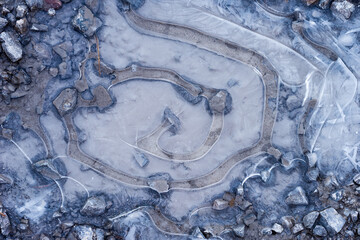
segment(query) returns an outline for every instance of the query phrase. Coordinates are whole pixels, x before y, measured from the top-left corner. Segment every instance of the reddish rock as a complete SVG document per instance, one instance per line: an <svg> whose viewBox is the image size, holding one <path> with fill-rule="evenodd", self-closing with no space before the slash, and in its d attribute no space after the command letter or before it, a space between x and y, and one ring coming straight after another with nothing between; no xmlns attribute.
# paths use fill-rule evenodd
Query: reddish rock
<svg viewBox="0 0 360 240"><path fill-rule="evenodd" d="M62 6L62 2L59 0L44 0L44 10L46 10L46 11L51 8L54 8L56 10L61 8Z"/></svg>

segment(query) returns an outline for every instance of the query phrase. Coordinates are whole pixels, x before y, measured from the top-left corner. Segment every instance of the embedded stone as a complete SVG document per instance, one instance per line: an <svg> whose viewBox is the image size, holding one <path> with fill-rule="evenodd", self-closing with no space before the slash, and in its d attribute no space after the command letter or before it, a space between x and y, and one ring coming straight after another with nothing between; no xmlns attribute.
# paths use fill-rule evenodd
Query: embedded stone
<svg viewBox="0 0 360 240"><path fill-rule="evenodd" d="M216 199L213 203L213 209L218 210L222 210L226 209L229 205L228 206L228 201L221 199Z"/></svg>
<svg viewBox="0 0 360 240"><path fill-rule="evenodd" d="M76 30L80 32L86 37L92 37L99 27L100 28L102 25L102 21L93 15L93 14L89 8L85 6L82 6L78 11L78 13L74 18L72 22L73 25Z"/></svg>
<svg viewBox="0 0 360 240"><path fill-rule="evenodd" d="M104 213L106 209L106 202L103 196L96 196L88 198L85 204L81 210L80 213L84 215L91 216L96 216L100 215Z"/></svg>
<svg viewBox="0 0 360 240"><path fill-rule="evenodd" d="M243 238L245 235L245 225L241 223L232 228L234 233L237 237L239 237Z"/></svg>
<svg viewBox="0 0 360 240"><path fill-rule="evenodd" d="M6 54L12 62L16 62L20 60L22 58L23 52L22 48L18 40L11 34L7 32L2 32L0 35L0 40L2 43L2 48Z"/></svg>
<svg viewBox="0 0 360 240"><path fill-rule="evenodd" d="M290 192L285 200L286 203L290 205L308 205L308 200L306 196L305 192L302 187L299 186L294 189L294 190Z"/></svg>
<svg viewBox="0 0 360 240"><path fill-rule="evenodd" d="M315 211L311 212L304 216L303 221L303 225L307 228L312 228L315 222L318 218L319 216L319 212Z"/></svg>
<svg viewBox="0 0 360 240"><path fill-rule="evenodd" d="M321 220L321 221L328 231L337 233L340 232L346 221L345 220L334 208L328 208L320 212Z"/></svg>
<svg viewBox="0 0 360 240"><path fill-rule="evenodd" d="M313 230L314 235L316 236L323 237L327 236L327 232L325 228L324 227L320 225L316 225L314 229Z"/></svg>

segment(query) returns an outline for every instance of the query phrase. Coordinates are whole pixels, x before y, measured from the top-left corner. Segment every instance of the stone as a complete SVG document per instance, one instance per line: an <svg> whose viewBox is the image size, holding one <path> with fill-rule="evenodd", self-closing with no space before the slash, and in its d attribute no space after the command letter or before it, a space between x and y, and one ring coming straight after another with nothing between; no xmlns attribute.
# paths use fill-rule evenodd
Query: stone
<svg viewBox="0 0 360 240"><path fill-rule="evenodd" d="M15 15L11 14L13 13L8 13L6 16L8 21L9 21L11 25L15 25L16 19Z"/></svg>
<svg viewBox="0 0 360 240"><path fill-rule="evenodd" d="M102 25L102 21L93 15L93 14L89 8L85 6L82 6L78 11L77 15L74 17L72 23L74 28L81 33L86 37L92 37L99 27L100 28Z"/></svg>
<svg viewBox="0 0 360 240"><path fill-rule="evenodd" d="M319 175L319 171L318 168L316 168L309 170L306 174L306 175L310 181L316 181Z"/></svg>
<svg viewBox="0 0 360 240"><path fill-rule="evenodd" d="M96 239L96 235L94 233L93 229L90 227L92 226L84 225L81 226L79 225L73 227L73 231L78 238L78 239L85 240L91 240Z"/></svg>
<svg viewBox="0 0 360 240"><path fill-rule="evenodd" d="M262 235L272 235L272 229L268 227L266 227L261 230Z"/></svg>
<svg viewBox="0 0 360 240"><path fill-rule="evenodd" d="M267 182L270 177L270 170L264 170L260 172L260 175L263 182Z"/></svg>
<svg viewBox="0 0 360 240"><path fill-rule="evenodd" d="M304 228L305 227L310 229L311 228L312 228L319 216L319 212L315 211L311 212L304 216L303 221Z"/></svg>
<svg viewBox="0 0 360 240"><path fill-rule="evenodd" d="M320 219L323 224L329 232L337 233L340 232L344 225L346 221L345 220L334 208L328 208L320 212L321 219Z"/></svg>
<svg viewBox="0 0 360 240"><path fill-rule="evenodd" d="M58 74L58 68L55 68L53 67L49 69L49 73L52 77L56 77Z"/></svg>
<svg viewBox="0 0 360 240"><path fill-rule="evenodd" d="M20 60L22 58L23 52L22 48L18 40L11 34L7 32L2 32L0 35L0 41L2 42L1 46L5 53L12 62L16 62Z"/></svg>
<svg viewBox="0 0 360 240"><path fill-rule="evenodd" d="M360 173L358 174L356 174L353 178L354 183L358 185L360 185Z"/></svg>
<svg viewBox="0 0 360 240"><path fill-rule="evenodd" d="M351 15L355 10L355 5L352 3L346 0L334 0L331 5L331 9L334 14L342 17L346 19L349 19Z"/></svg>
<svg viewBox="0 0 360 240"><path fill-rule="evenodd" d="M213 209L218 210L222 210L226 209L229 205L228 206L228 201L221 199L217 199L215 200L214 201L212 207Z"/></svg>
<svg viewBox="0 0 360 240"><path fill-rule="evenodd" d="M71 88L67 88L66 90L65 88L53 102L54 105L58 111L58 113L61 115L59 116L63 116L74 109L77 103L77 92L76 90Z"/></svg>
<svg viewBox="0 0 360 240"><path fill-rule="evenodd" d="M318 4L320 8L324 9L328 9L330 5L330 2L331 4L332 0L320 0L319 4Z"/></svg>
<svg viewBox="0 0 360 240"><path fill-rule="evenodd" d="M49 159L45 159L35 162L33 165L34 168L35 166L35 170L43 176L51 180L56 180L61 178L61 176L58 172L56 168Z"/></svg>
<svg viewBox="0 0 360 240"><path fill-rule="evenodd" d="M64 60L68 57L68 53L71 53L73 49L72 43L70 41L66 41L64 42L59 44L53 47L54 52L56 53Z"/></svg>
<svg viewBox="0 0 360 240"><path fill-rule="evenodd" d="M65 79L67 79L71 77L72 75L72 70L71 66L70 61L62 61L64 62L60 63L58 67L59 71L60 78L64 80Z"/></svg>
<svg viewBox="0 0 360 240"><path fill-rule="evenodd" d="M284 229L280 224L276 223L274 223L274 225L272 227L272 231L274 231L276 233L282 233Z"/></svg>
<svg viewBox="0 0 360 240"><path fill-rule="evenodd" d="M5 213L3 209L1 206L0 212L1 210L2 215L1 213L0 220L0 226L1 234L5 236L7 236L9 235L11 230L11 226L9 218L6 212Z"/></svg>
<svg viewBox="0 0 360 240"><path fill-rule="evenodd" d="M267 153L273 156L277 159L280 159L282 154L279 150L273 147L271 147L267 149Z"/></svg>
<svg viewBox="0 0 360 240"><path fill-rule="evenodd" d="M324 181L324 185L329 188L336 188L340 186L336 178L332 173L331 175L327 176Z"/></svg>
<svg viewBox="0 0 360 240"><path fill-rule="evenodd" d="M240 209L244 211L251 206L252 206L252 203L244 199L242 199L241 202L238 202L238 205Z"/></svg>
<svg viewBox="0 0 360 240"><path fill-rule="evenodd" d="M85 204L81 210L80 213L84 215L91 216L98 216L104 213L106 209L106 202L104 197L102 196L96 196L88 198Z"/></svg>
<svg viewBox="0 0 360 240"><path fill-rule="evenodd" d="M0 30L1 32L3 28L8 24L8 20L4 18L0 17Z"/></svg>
<svg viewBox="0 0 360 240"><path fill-rule="evenodd" d="M305 1L308 7L309 6L310 6L317 2L319 0L307 0Z"/></svg>
<svg viewBox="0 0 360 240"><path fill-rule="evenodd" d="M39 239L42 240L50 240L50 238L46 235L42 233L43 234L41 234Z"/></svg>
<svg viewBox="0 0 360 240"><path fill-rule="evenodd" d="M26 5L21 4L17 6L16 9L16 18L21 18L25 17L28 11L28 9Z"/></svg>
<svg viewBox="0 0 360 240"><path fill-rule="evenodd" d="M331 194L330 196L332 200L337 201L341 201L339 200L343 199L344 194L344 190L343 189L339 189L341 190L338 190L332 193Z"/></svg>
<svg viewBox="0 0 360 240"><path fill-rule="evenodd" d="M223 200L227 201L228 202L235 200L234 199L234 195L229 192L225 192L223 195Z"/></svg>
<svg viewBox="0 0 360 240"><path fill-rule="evenodd" d="M234 233L237 237L243 238L245 235L245 225L241 223L232 228Z"/></svg>
<svg viewBox="0 0 360 240"><path fill-rule="evenodd" d="M50 9L58 10L59 9L62 7L62 2L59 0L42 0L44 1L43 4L44 9L47 11Z"/></svg>
<svg viewBox="0 0 360 240"><path fill-rule="evenodd" d="M350 213L350 217L352 222L354 222L354 223L358 221L359 213L358 211L354 210L353 209Z"/></svg>
<svg viewBox="0 0 360 240"><path fill-rule="evenodd" d="M327 236L327 232L325 228L324 227L320 225L316 225L314 229L313 228L313 233L314 235L319 237L323 237Z"/></svg>
<svg viewBox="0 0 360 240"><path fill-rule="evenodd" d="M199 227L196 227L193 232L192 235L194 237L197 239L205 239L205 237L201 231Z"/></svg>
<svg viewBox="0 0 360 240"><path fill-rule="evenodd" d="M141 168L143 168L149 163L149 159L142 153L137 151L134 155L134 158Z"/></svg>
<svg viewBox="0 0 360 240"><path fill-rule="evenodd" d="M251 214L246 215L243 220L245 225L248 226L255 222L255 221L257 218L254 213L249 213Z"/></svg>
<svg viewBox="0 0 360 240"><path fill-rule="evenodd" d="M28 7L32 11L40 9L42 9L43 5L43 0L25 0L26 3Z"/></svg>
<svg viewBox="0 0 360 240"><path fill-rule="evenodd" d="M181 127L181 123L179 118L172 112L170 108L166 107L163 114L163 120L169 122L171 126L169 129L169 131L173 134L177 134Z"/></svg>
<svg viewBox="0 0 360 240"><path fill-rule="evenodd" d="M294 226L295 222L295 221L294 217L290 216L283 216L281 219L281 224L287 228L290 229Z"/></svg>
<svg viewBox="0 0 360 240"><path fill-rule="evenodd" d="M294 190L290 192L285 200L286 203L290 205L308 205L308 200L306 196L305 192L302 187L299 186L294 189Z"/></svg>
<svg viewBox="0 0 360 240"><path fill-rule="evenodd" d="M26 18L22 18L22 19L17 20L15 24L15 30L21 34L24 34L28 29L28 20L27 22Z"/></svg>
<svg viewBox="0 0 360 240"><path fill-rule="evenodd" d="M30 29L32 31L40 32L44 32L48 31L48 26L44 24L36 24L36 23L32 25Z"/></svg>
<svg viewBox="0 0 360 240"><path fill-rule="evenodd" d="M158 179L160 180L155 180L148 183L150 188L151 188L160 193L168 192L169 188L168 182L167 181L163 179Z"/></svg>
<svg viewBox="0 0 360 240"><path fill-rule="evenodd" d="M99 0L85 0L85 5L94 13L96 13L98 10L100 5L99 2L100 4Z"/></svg>
<svg viewBox="0 0 360 240"><path fill-rule="evenodd" d="M297 225L296 223L292 229L293 234L296 234L304 230L304 226L300 223L297 223Z"/></svg>
<svg viewBox="0 0 360 240"><path fill-rule="evenodd" d="M53 8L49 8L47 12L49 16L55 16L56 14L56 10Z"/></svg>

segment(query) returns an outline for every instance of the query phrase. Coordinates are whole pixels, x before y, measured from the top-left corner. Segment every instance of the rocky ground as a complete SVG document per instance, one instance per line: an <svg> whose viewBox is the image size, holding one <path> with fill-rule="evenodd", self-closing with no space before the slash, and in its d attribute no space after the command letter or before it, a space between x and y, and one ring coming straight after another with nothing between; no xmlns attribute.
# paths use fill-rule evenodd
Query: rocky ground
<svg viewBox="0 0 360 240"><path fill-rule="evenodd" d="M30 128L46 141L47 137L43 135L39 115L52 107L47 100L55 98L49 90L56 88L58 82L69 87L79 86L80 64L87 54L89 44L94 53L99 53L98 42L91 42L103 24L98 16L105 1L96 0L0 0L0 91L0 120L2 137L11 140L17 135L6 121L14 111L21 117L20 125L26 129ZM355 175L351 184L343 185L333 176L322 176L316 166L316 160L307 157L308 169L305 173L307 181L316 185L310 194L301 185L289 191L285 201L294 215L282 216L280 220L269 226L258 220L263 214L244 190L247 186L241 184L231 189L221 197L214 200L212 208L218 212L235 209L240 212L236 217L236 224L224 226L215 226L211 229L195 226L185 239L208 239L212 238L231 239L355 239L360 238L360 175ZM69 211L58 210L50 219L43 220L40 227L15 211L12 206L0 205L0 225L1 239L124 239L128 233L101 214L111 209L112 201L102 195L87 198L84 205L75 206ZM310 9L318 8L327 13L331 13L344 21L352 18L352 14L359 10L359 1L337 0L307 0L300 3ZM10 173L2 172L0 176L0 200L21 190L13 180ZM49 163L37 164L36 170L44 175L41 169ZM135 6L141 5L142 1L129 1ZM303 207L311 205L308 212L304 214ZM43 180L44 185L51 183L50 178ZM266 172L259 181L267 181ZM137 238L135 234L133 239L155 239L150 236L146 238ZM213 232L220 232L220 236L214 236ZM47 176L54 174L46 171ZM0 162L7 160L2 158Z"/></svg>

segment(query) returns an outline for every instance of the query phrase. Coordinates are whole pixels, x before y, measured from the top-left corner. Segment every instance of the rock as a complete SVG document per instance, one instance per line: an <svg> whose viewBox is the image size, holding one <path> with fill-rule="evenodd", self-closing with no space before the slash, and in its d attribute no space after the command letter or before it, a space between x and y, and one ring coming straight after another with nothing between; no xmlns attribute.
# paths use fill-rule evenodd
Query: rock
<svg viewBox="0 0 360 240"><path fill-rule="evenodd" d="M39 240L50 240L50 238L46 235L42 233L40 236Z"/></svg>
<svg viewBox="0 0 360 240"><path fill-rule="evenodd" d="M290 216L283 216L281 219L281 221L282 225L289 229L290 229L294 226L295 222L295 221L294 217Z"/></svg>
<svg viewBox="0 0 360 240"><path fill-rule="evenodd" d="M30 30L40 32L44 32L48 31L48 26L44 24L33 24L30 29Z"/></svg>
<svg viewBox="0 0 360 240"><path fill-rule="evenodd" d="M54 105L58 111L60 115L61 116L62 116L74 109L76 105L77 101L77 92L75 89L67 88L66 90L65 88L53 102Z"/></svg>
<svg viewBox="0 0 360 240"><path fill-rule="evenodd" d="M312 228L315 222L318 218L319 216L319 212L315 211L311 212L304 216L303 221L303 225L307 228Z"/></svg>
<svg viewBox="0 0 360 240"><path fill-rule="evenodd" d="M232 228L234 233L237 237L243 238L245 235L245 225L241 223Z"/></svg>
<svg viewBox="0 0 360 240"><path fill-rule="evenodd" d="M21 46L18 40L11 34L7 32L2 32L0 35L0 40L2 43L2 48L6 54L10 59L12 62L16 62L20 60L22 57L23 51Z"/></svg>
<svg viewBox="0 0 360 240"><path fill-rule="evenodd" d="M224 200L228 202L235 200L234 199L234 195L229 192L225 192L223 196L223 200Z"/></svg>
<svg viewBox="0 0 360 240"><path fill-rule="evenodd" d="M222 210L226 209L229 205L228 206L228 201L226 201L222 199L216 199L213 203L212 208L216 210Z"/></svg>
<svg viewBox="0 0 360 240"><path fill-rule="evenodd" d="M155 180L148 183L150 188L151 188L160 193L168 192L169 188L168 182L167 181L163 179L158 179L160 180Z"/></svg>
<svg viewBox="0 0 360 240"><path fill-rule="evenodd" d="M294 189L294 190L290 192L285 200L286 203L290 205L308 205L308 200L306 196L305 192L302 187L299 186Z"/></svg>
<svg viewBox="0 0 360 240"><path fill-rule="evenodd" d="M55 16L56 14L56 12L54 8L49 8L47 12L49 16Z"/></svg>
<svg viewBox="0 0 360 240"><path fill-rule="evenodd" d="M26 5L21 4L17 6L16 9L16 18L21 18L25 17L28 11L28 9Z"/></svg>
<svg viewBox="0 0 360 240"><path fill-rule="evenodd" d="M311 181L316 181L319 175L319 171L318 168L314 168L314 169L309 170L306 175L307 175L308 179Z"/></svg>
<svg viewBox="0 0 360 240"><path fill-rule="evenodd" d="M67 79L71 77L72 75L72 70L70 62L70 60L66 61L63 61L63 62L59 64L58 68L59 70L59 74L61 79Z"/></svg>
<svg viewBox="0 0 360 240"><path fill-rule="evenodd" d="M336 178L332 173L331 175L327 176L324 181L324 185L329 188L336 188L340 186Z"/></svg>
<svg viewBox="0 0 360 240"><path fill-rule="evenodd" d="M25 0L26 3L28 7L32 11L39 9L42 9L43 5L43 0Z"/></svg>
<svg viewBox="0 0 360 240"><path fill-rule="evenodd" d="M58 74L58 68L53 68L53 67L49 69L49 73L52 77L56 77Z"/></svg>
<svg viewBox="0 0 360 240"><path fill-rule="evenodd" d="M89 8L85 6L82 6L78 11L78 13L74 18L72 22L73 25L76 30L80 32L86 37L92 37L99 27L100 28L102 25L102 21L93 15L93 14Z"/></svg>
<svg viewBox="0 0 360 240"><path fill-rule="evenodd" d="M68 57L68 53L71 53L73 49L72 43L70 41L66 41L64 42L59 44L53 47L54 52L56 53L64 60Z"/></svg>
<svg viewBox="0 0 360 240"><path fill-rule="evenodd" d="M360 173L358 174L356 174L353 178L354 183L358 185L360 185Z"/></svg>
<svg viewBox="0 0 360 240"><path fill-rule="evenodd" d="M4 212L2 205L0 210L2 214L0 216L0 226L1 234L5 236L9 235L10 234L11 226L10 221L6 212Z"/></svg>
<svg viewBox="0 0 360 240"><path fill-rule="evenodd" d="M15 25L16 19L16 18L12 13L8 13L6 17L7 17L7 20L12 24L10 25Z"/></svg>
<svg viewBox="0 0 360 240"><path fill-rule="evenodd" d="M50 180L56 180L61 178L61 176L56 168L49 159L46 159L38 161L34 163L33 162L33 167L35 167L35 170L39 173L46 178L47 178Z"/></svg>
<svg viewBox="0 0 360 240"><path fill-rule="evenodd" d="M73 231L78 238L78 239L85 240L91 240L96 239L96 235L95 235L93 230L90 226L84 225L80 226L78 225L74 227L73 226Z"/></svg>
<svg viewBox="0 0 360 240"><path fill-rule="evenodd" d="M134 158L141 168L145 167L149 162L149 159L142 153L137 151L134 155Z"/></svg>
<svg viewBox="0 0 360 240"><path fill-rule="evenodd" d="M307 5L308 6L312 5L318 1L319 0L307 0L305 1Z"/></svg>
<svg viewBox="0 0 360 240"><path fill-rule="evenodd" d="M354 210L350 212L350 217L352 221L353 223L354 221L354 223L358 221L359 213L359 212Z"/></svg>
<svg viewBox="0 0 360 240"><path fill-rule="evenodd" d="M91 216L96 216L100 215L104 213L106 209L106 202L103 196L96 196L88 198L85 204L81 210L80 213L84 215Z"/></svg>
<svg viewBox="0 0 360 240"><path fill-rule="evenodd" d="M282 154L279 150L273 147L271 147L267 149L267 153L273 156L277 159L280 159Z"/></svg>
<svg viewBox="0 0 360 240"><path fill-rule="evenodd" d="M320 8L325 9L329 8L330 4L332 1L333 0L320 0L319 5Z"/></svg>
<svg viewBox="0 0 360 240"><path fill-rule="evenodd" d="M314 229L313 228L313 233L315 236L324 237L327 235L327 231L326 230L323 226L319 225L316 225Z"/></svg>
<svg viewBox="0 0 360 240"><path fill-rule="evenodd" d="M343 198L344 194L344 190L342 189L336 191L332 193L331 193L330 197L335 201L339 201Z"/></svg>
<svg viewBox="0 0 360 240"><path fill-rule="evenodd" d="M321 219L320 219L323 224L327 229L329 232L333 232L337 233L340 232L346 221L345 220L334 208L328 208L320 212Z"/></svg>
<svg viewBox="0 0 360 240"><path fill-rule="evenodd" d="M170 108L166 107L163 114L163 120L169 122L171 126L169 129L169 131L173 134L177 134L181 127L181 123L179 118L172 112Z"/></svg>
<svg viewBox="0 0 360 240"><path fill-rule="evenodd" d="M22 19L17 20L15 24L15 30L21 34L24 34L28 29L28 20L27 22L26 18L22 18Z"/></svg>
<svg viewBox="0 0 360 240"><path fill-rule="evenodd" d="M58 10L59 9L62 7L62 2L59 0L44 0L43 5L44 8L47 12L50 9Z"/></svg>
<svg viewBox="0 0 360 240"><path fill-rule="evenodd" d="M348 237L350 239L354 239L355 234L354 233L354 232L350 230L346 230L348 231L345 231L345 237Z"/></svg>
<svg viewBox="0 0 360 240"><path fill-rule="evenodd" d="M268 227L266 227L261 230L262 235L272 235L272 229Z"/></svg>
<svg viewBox="0 0 360 240"><path fill-rule="evenodd" d="M245 211L248 207L252 206L252 203L244 199L242 199L239 203L238 201L238 205L241 210Z"/></svg>
<svg viewBox="0 0 360 240"><path fill-rule="evenodd" d="M280 224L276 223L272 226L272 231L274 231L276 233L282 233L284 229Z"/></svg>
<svg viewBox="0 0 360 240"><path fill-rule="evenodd" d="M289 95L286 101L286 105L288 109L290 112L300 107L302 103L300 99L294 95L290 95L290 97Z"/></svg>
<svg viewBox="0 0 360 240"><path fill-rule="evenodd" d="M293 234L296 234L304 230L304 226L300 223L297 223L297 225L296 223L292 229Z"/></svg>
<svg viewBox="0 0 360 240"><path fill-rule="evenodd" d="M1 10L1 14L4 16L6 16L9 12L10 14L10 11L7 7L3 6Z"/></svg>
<svg viewBox="0 0 360 240"><path fill-rule="evenodd" d="M193 232L192 235L194 237L197 239L205 239L205 237L201 231L199 227L196 227Z"/></svg>
<svg viewBox="0 0 360 240"><path fill-rule="evenodd" d="M4 18L0 17L0 30L1 32L3 28L8 24L8 20Z"/></svg>
<svg viewBox="0 0 360 240"><path fill-rule="evenodd" d="M99 2L100 4L99 0L86 0L85 3L86 6L94 13L96 13L98 10L100 5Z"/></svg>
<svg viewBox="0 0 360 240"><path fill-rule="evenodd" d="M355 9L355 5L352 3L346 0L334 0L331 5L331 9L334 14L342 17L346 19L349 19L352 13Z"/></svg>
<svg viewBox="0 0 360 240"><path fill-rule="evenodd" d="M249 213L251 214L246 215L243 220L246 226L248 226L255 222L255 221L257 218L254 213Z"/></svg>
<svg viewBox="0 0 360 240"><path fill-rule="evenodd" d="M263 182L267 182L270 177L270 170L264 170L260 172L260 175Z"/></svg>

